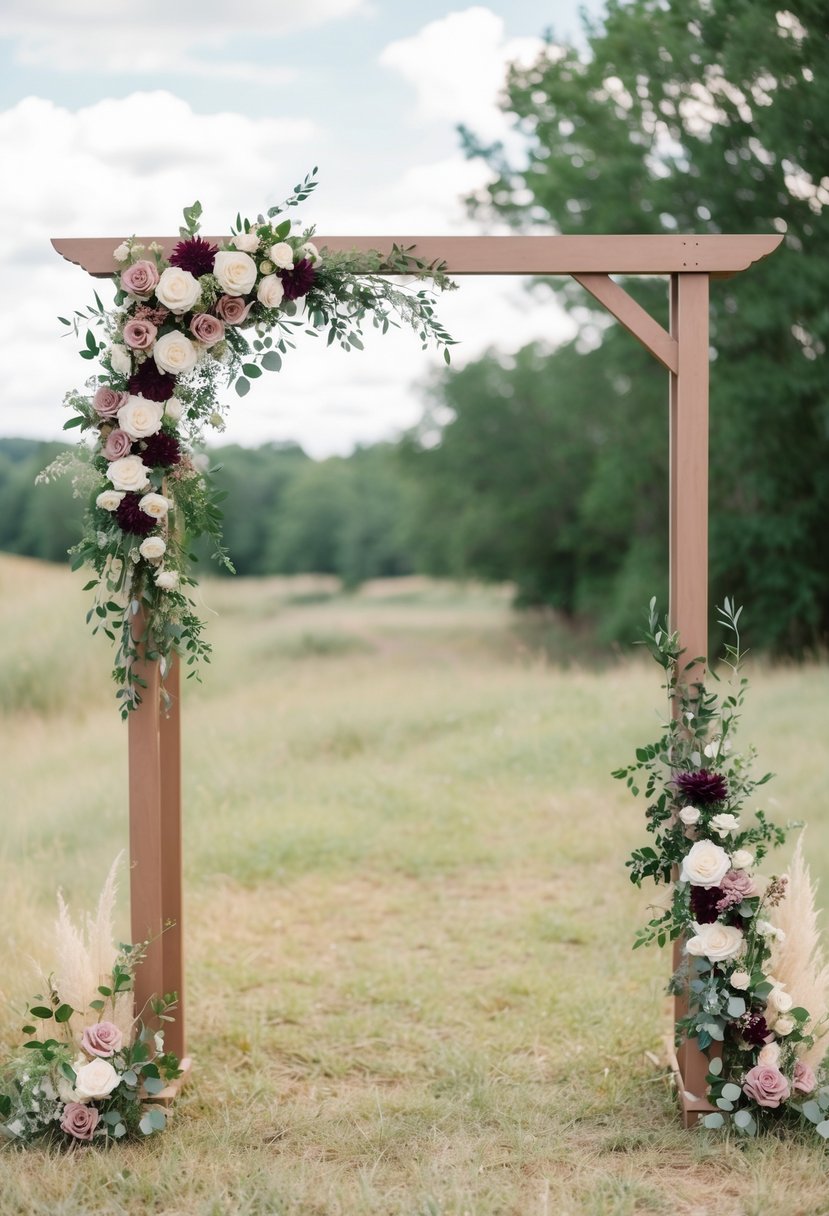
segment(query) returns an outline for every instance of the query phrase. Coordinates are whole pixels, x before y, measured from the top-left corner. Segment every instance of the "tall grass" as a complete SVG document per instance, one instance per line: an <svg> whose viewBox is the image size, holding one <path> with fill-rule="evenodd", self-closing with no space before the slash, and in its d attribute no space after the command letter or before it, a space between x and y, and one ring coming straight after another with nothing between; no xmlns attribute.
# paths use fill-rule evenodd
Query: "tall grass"
<svg viewBox="0 0 829 1216"><path fill-rule="evenodd" d="M501 594L418 583L377 585L356 597L271 579L206 586L217 656L202 688L187 687L184 717L189 1035L196 1066L170 1132L156 1142L110 1153L0 1152L0 1213L287 1214L306 1216L550 1216L554 1213L825 1214L825 1154L807 1141L736 1145L681 1131L664 1077L644 1053L659 1054L670 1016L662 994L668 959L629 950L645 901L626 881L621 859L642 833L641 810L608 775L654 728L659 699L657 671L635 662L552 665L549 640L514 620ZM44 950L59 884L75 908L92 902L112 856L126 843L126 737L109 696L106 647L86 638L77 579L33 563L2 559L0 671L42 655L44 664L2 702L4 829L0 851L0 985L10 1002L0 1020L2 1043L15 1040L14 1001L27 992L22 956ZM829 811L826 800L827 673L816 668L757 670L744 731L779 778L763 791L777 819L808 818L812 871L829 876Z"/></svg>

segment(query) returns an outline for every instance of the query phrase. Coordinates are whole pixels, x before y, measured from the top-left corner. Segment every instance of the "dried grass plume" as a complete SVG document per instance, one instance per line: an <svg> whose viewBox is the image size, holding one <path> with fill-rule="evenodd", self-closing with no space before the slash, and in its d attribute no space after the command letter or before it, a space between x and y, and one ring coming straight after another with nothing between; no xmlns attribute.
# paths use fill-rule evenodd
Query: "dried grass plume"
<svg viewBox="0 0 829 1216"><path fill-rule="evenodd" d="M785 941L775 943L770 966L775 978L785 985L796 1005L806 1008L812 1017L806 1029L817 1036L814 1045L802 1052L802 1058L815 1068L819 1066L829 1046L829 967L821 940L815 899L817 884L812 882L808 866L803 856L802 835L797 844L788 873L786 896L773 911L771 918L774 924L785 932Z"/></svg>

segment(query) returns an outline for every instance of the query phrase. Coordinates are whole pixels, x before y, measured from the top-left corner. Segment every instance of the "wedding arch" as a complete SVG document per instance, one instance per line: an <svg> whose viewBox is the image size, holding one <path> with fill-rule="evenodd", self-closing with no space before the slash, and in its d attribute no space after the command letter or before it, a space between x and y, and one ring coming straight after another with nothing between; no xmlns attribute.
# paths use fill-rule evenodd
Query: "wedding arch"
<svg viewBox="0 0 829 1216"><path fill-rule="evenodd" d="M394 251L407 250L424 263L443 262L448 273L458 275L572 276L669 372L670 461L669 478L670 627L678 633L687 656L707 655L708 585L708 483L709 281L734 276L772 253L783 240L778 234L754 235L654 235L446 237L314 236L320 252L377 251L390 257L378 273L399 274L399 256L394 270L388 268ZM183 936L179 662L175 660L164 681L171 700L167 713L161 709L159 660L140 659L140 676L146 684L145 696L128 718L131 912L132 940L151 943L136 978L136 1006L141 1009L152 994L178 992L178 1017L167 1033L169 1049L182 1058L186 1053ZM711 1108L704 1096L708 1059L692 1040L684 1042L677 1053L676 1074L686 1127ZM111 238L56 238L51 242L58 253L95 277L108 278L118 270ZM613 276L667 276L669 284L669 329L665 329L616 282ZM139 238L146 247L156 242L168 257L178 237ZM689 688L702 677L697 667L681 673ZM675 997L677 1019L687 1011L687 997ZM681 944L675 943L674 968L680 964Z"/></svg>

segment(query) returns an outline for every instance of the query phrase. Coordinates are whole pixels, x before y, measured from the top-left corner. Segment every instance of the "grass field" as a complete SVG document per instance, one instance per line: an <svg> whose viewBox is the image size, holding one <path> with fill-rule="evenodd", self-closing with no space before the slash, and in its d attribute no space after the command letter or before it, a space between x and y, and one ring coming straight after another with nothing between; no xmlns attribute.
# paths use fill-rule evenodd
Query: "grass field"
<svg viewBox="0 0 829 1216"><path fill-rule="evenodd" d="M548 623L513 620L504 594L413 582L372 586L356 597L337 597L323 581L207 584L216 657L201 688L188 685L185 712L186 885L191 1047L196 1069L167 1135L112 1154L0 1151L0 1212L52 1216L151 1213L187 1216L619 1216L630 1213L815 1216L829 1212L827 1153L808 1141L730 1144L680 1128L665 1077L650 1060L670 1022L663 995L668 958L629 949L646 901L626 880L622 858L641 835L641 808L608 773L654 732L660 697L657 667L628 659L598 664ZM0 1043L11 1044L19 1020L10 1004L29 990L24 956L46 952L58 884L76 909L93 901L114 854L126 844L126 735L111 698L106 644L85 637L80 577L20 559L0 557L0 699L4 828L1 848ZM756 670L743 735L760 746L762 764L779 772L764 803L779 819L806 818L814 873L829 878L826 734L829 703L826 668Z"/></svg>

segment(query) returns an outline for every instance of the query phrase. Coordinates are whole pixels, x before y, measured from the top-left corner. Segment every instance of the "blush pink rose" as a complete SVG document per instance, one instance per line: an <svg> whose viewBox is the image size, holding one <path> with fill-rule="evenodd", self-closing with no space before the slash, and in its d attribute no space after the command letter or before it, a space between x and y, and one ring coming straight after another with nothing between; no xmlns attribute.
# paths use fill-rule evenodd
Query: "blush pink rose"
<svg viewBox="0 0 829 1216"><path fill-rule="evenodd" d="M756 896L758 892L753 880L746 871L732 869L725 874L719 884L722 894L716 905L717 911L722 912L733 906L739 905L744 899Z"/></svg>
<svg viewBox="0 0 829 1216"><path fill-rule="evenodd" d="M113 461L122 458L130 453L133 440L124 429L119 428L114 430L108 435L103 451L104 455L108 460Z"/></svg>
<svg viewBox="0 0 829 1216"><path fill-rule="evenodd" d="M207 313L201 313L193 317L190 326L190 331L197 340L207 347L211 347L224 337L225 328L222 320Z"/></svg>
<svg viewBox="0 0 829 1216"><path fill-rule="evenodd" d="M252 306L252 301L245 304L243 298L224 295L217 300L216 311L219 317L227 323L233 325L241 325L246 319Z"/></svg>
<svg viewBox="0 0 829 1216"><path fill-rule="evenodd" d="M110 1057L121 1048L123 1043L123 1035L120 1029L111 1022L103 1020L93 1025L85 1027L81 1041L81 1046L88 1054L101 1057Z"/></svg>
<svg viewBox="0 0 829 1216"><path fill-rule="evenodd" d="M100 1117L98 1110L93 1106L74 1101L66 1104L63 1111L60 1126L63 1131L79 1141L91 1141Z"/></svg>
<svg viewBox="0 0 829 1216"><path fill-rule="evenodd" d="M125 392L120 392L106 386L102 386L96 391L93 401L93 407L101 418L112 418L116 416L117 412L129 399L129 394Z"/></svg>
<svg viewBox="0 0 829 1216"><path fill-rule="evenodd" d="M795 1065L793 1080L793 1089L801 1093L806 1094L812 1093L816 1087L817 1083L816 1075L813 1069L806 1061L798 1060Z"/></svg>
<svg viewBox="0 0 829 1216"><path fill-rule="evenodd" d="M135 350L148 350L155 340L157 333L157 328L152 322L140 319L132 319L124 325L123 336L125 344Z"/></svg>
<svg viewBox="0 0 829 1216"><path fill-rule="evenodd" d="M788 1079L775 1066L758 1064L747 1073L742 1087L745 1094L761 1106L769 1108L776 1108L790 1096L790 1088Z"/></svg>
<svg viewBox="0 0 829 1216"><path fill-rule="evenodd" d="M159 273L154 263L147 260L139 260L122 272L120 278L121 286L123 290L137 297L150 297L159 281Z"/></svg>

